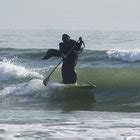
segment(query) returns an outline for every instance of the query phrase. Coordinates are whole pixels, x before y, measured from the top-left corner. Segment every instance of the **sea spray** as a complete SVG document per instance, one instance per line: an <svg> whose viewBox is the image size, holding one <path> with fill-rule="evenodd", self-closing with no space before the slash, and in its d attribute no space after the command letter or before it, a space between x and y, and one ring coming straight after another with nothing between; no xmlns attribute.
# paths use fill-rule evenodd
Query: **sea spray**
<svg viewBox="0 0 140 140"><path fill-rule="evenodd" d="M16 64L10 60L4 59L4 60L0 62L0 81L5 80L7 80L11 78L16 78L14 79L21 78L36 78L34 77L39 78L43 78L43 76L37 72L36 72L31 69L27 68L23 66L20 66Z"/></svg>
<svg viewBox="0 0 140 140"><path fill-rule="evenodd" d="M28 82L20 84L14 85L9 85L9 86L4 88L4 89L0 91L1 95L28 95L28 96L32 95L36 95L37 92L37 94L44 93L46 89L46 87L42 84L42 80L38 79L33 79Z"/></svg>
<svg viewBox="0 0 140 140"><path fill-rule="evenodd" d="M48 95L46 94L50 91L49 90L55 89L57 86L57 88L62 87L65 85L57 82L49 81L47 86L44 86L43 84L43 80L39 79L33 79L29 81L24 83L13 85L15 84L11 85L10 85L6 87L1 90L0 91L1 94L0 95L4 96L5 95L15 95L13 96L17 95L19 96L24 95L28 96L35 95L33 96L38 95L40 97L46 95Z"/></svg>

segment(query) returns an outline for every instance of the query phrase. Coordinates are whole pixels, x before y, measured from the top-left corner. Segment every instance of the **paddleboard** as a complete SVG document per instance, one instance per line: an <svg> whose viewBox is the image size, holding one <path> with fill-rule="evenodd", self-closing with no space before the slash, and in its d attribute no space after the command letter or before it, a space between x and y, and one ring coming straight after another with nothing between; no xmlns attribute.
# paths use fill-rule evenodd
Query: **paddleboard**
<svg viewBox="0 0 140 140"><path fill-rule="evenodd" d="M82 90L91 90L96 88L96 86L94 85L90 85L86 84L82 85L74 84L66 84L64 87L64 89L68 89L79 90L77 89Z"/></svg>
<svg viewBox="0 0 140 140"><path fill-rule="evenodd" d="M55 99L59 99L57 98L68 100L90 100L94 99L94 95L96 86L94 85L85 84L81 85L75 84L64 84L58 83L60 84L57 84L51 88L51 96Z"/></svg>

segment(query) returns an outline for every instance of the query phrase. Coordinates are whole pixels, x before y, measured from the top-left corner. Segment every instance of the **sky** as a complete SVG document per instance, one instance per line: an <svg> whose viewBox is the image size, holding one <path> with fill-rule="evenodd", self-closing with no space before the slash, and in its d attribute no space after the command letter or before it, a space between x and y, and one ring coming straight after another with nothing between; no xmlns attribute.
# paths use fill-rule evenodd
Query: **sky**
<svg viewBox="0 0 140 140"><path fill-rule="evenodd" d="M57 29L86 30L140 30L140 0L0 0L0 29Z"/></svg>

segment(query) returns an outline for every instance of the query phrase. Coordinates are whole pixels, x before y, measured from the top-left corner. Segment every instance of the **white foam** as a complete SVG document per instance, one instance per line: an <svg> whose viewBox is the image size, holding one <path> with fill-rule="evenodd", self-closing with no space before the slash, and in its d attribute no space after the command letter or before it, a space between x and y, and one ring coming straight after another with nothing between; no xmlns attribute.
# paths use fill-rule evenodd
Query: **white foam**
<svg viewBox="0 0 140 140"><path fill-rule="evenodd" d="M107 54L109 58L113 58L128 62L131 62L140 61L140 50L139 49L131 50L124 50L115 49L107 51Z"/></svg>
<svg viewBox="0 0 140 140"><path fill-rule="evenodd" d="M1 133L1 137L3 138L10 139L20 139L18 138L27 139L32 139L36 138L65 139L86 139L117 140L139 140L140 138L140 128L139 113L130 114L126 113L116 113L110 112L112 113L104 112L97 112L89 111L91 112L85 111L78 111L69 113L65 112L66 113L60 113L57 111L31 110L10 111L10 113L9 110L1 113L2 115L1 120L5 120L3 121L5 122L0 124ZM43 134L43 138L42 136L41 134Z"/></svg>
<svg viewBox="0 0 140 140"><path fill-rule="evenodd" d="M48 86L45 86L43 85L43 81L39 79L33 79L28 82L15 85L10 85L6 87L0 91L1 95L26 95L41 94L47 93L48 89L50 89L50 90L57 87L63 86L65 85L57 82L49 81L47 85Z"/></svg>
<svg viewBox="0 0 140 140"><path fill-rule="evenodd" d="M12 62L8 60L2 60L4 61L0 62L0 80L6 80L10 78L43 78L43 76L37 72L36 72L31 69L25 68L24 66L20 66L16 64L15 64Z"/></svg>
<svg viewBox="0 0 140 140"><path fill-rule="evenodd" d="M43 84L42 80L38 79L32 79L34 80L30 80L29 82L16 85L12 85L4 88L4 89L0 91L1 95L6 95L10 94L15 95L31 95L37 93L45 93L43 92L47 89L46 88Z"/></svg>

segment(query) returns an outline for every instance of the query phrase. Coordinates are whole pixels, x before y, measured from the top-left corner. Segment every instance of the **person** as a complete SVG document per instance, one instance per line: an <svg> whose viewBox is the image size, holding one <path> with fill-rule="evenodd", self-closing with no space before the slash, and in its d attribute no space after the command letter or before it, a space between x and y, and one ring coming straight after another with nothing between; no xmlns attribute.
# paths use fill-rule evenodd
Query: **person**
<svg viewBox="0 0 140 140"><path fill-rule="evenodd" d="M41 59L45 60L44 59L46 60L50 58L55 56L58 57L62 57L63 63L61 69L62 79L63 79L62 83L67 84L75 84L77 81L77 75L75 69L77 62L78 58L78 54L83 51L82 43L85 43L82 41L82 37L81 36L77 42L74 40L70 39L70 36L66 34L63 34L62 37L62 41L63 42L59 43L59 50L51 49L49 49L45 56Z"/></svg>

